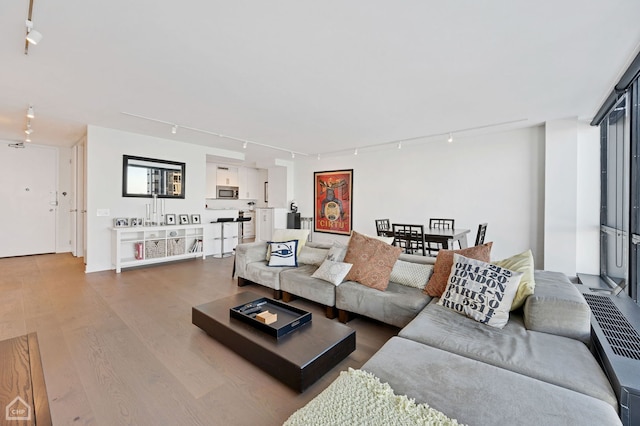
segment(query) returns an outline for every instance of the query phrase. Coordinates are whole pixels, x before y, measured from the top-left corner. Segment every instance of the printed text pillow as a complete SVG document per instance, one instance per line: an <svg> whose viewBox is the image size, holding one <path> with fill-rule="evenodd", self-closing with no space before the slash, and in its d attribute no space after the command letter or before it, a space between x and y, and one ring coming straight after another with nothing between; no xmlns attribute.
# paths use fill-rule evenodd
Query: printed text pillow
<svg viewBox="0 0 640 426"><path fill-rule="evenodd" d="M454 254L453 265L443 295L439 300L438 304L467 316L479 322L498 328L503 328L507 323L512 302L517 292L522 273L509 270L496 265L468 258L458 254Z"/></svg>
<svg viewBox="0 0 640 426"><path fill-rule="evenodd" d="M482 245L456 250L439 250L434 267L433 273L424 291L427 294L433 297L440 297L442 294L447 284L447 280L449 276L453 262L453 256L455 253L460 254L466 257L488 262L490 261L490 254L492 246L492 241Z"/></svg>

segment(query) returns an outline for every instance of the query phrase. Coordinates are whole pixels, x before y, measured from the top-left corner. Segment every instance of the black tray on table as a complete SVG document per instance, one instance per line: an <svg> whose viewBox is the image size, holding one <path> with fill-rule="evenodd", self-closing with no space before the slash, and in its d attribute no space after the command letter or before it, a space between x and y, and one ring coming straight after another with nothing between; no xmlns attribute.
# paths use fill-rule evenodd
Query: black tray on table
<svg viewBox="0 0 640 426"><path fill-rule="evenodd" d="M297 329L310 322L312 318L312 314L301 309L292 306L285 303L263 297L250 302L252 304L260 304L261 312L268 311L277 315L277 321L270 324L264 323L254 317L242 313L239 309L245 306L245 304L230 308L230 313L231 317L238 319L277 338L279 338Z"/></svg>

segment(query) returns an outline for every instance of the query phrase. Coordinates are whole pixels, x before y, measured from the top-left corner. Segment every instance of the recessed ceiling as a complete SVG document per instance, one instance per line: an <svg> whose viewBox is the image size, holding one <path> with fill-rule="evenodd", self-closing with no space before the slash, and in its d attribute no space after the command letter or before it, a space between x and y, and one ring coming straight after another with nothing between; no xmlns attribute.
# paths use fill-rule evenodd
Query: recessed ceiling
<svg viewBox="0 0 640 426"><path fill-rule="evenodd" d="M640 4L637 0L521 2L511 0L439 2L421 0L397 2L373 0L305 2L297 1L128 1L34 0L33 23L44 39L24 54L25 23L29 0L4 2L0 16L0 140L24 140L25 112L29 104L35 105L33 143L70 146L80 139L88 124L244 152L248 162L261 162L268 157L292 159L286 150L315 154L510 122L523 126L560 118L591 118L628 64L637 53L640 43ZM241 142L180 128L172 135L170 125L136 118L121 113L126 112L282 148L283 152L250 144L245 151Z"/></svg>

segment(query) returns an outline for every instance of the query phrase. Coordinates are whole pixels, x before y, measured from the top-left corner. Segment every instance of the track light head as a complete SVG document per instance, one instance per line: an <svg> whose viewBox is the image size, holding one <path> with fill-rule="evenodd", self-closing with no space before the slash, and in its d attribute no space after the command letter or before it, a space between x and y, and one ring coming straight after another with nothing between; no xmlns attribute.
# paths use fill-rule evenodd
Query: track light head
<svg viewBox="0 0 640 426"><path fill-rule="evenodd" d="M30 136L27 135L25 139L25 142L31 142L31 140Z"/></svg>
<svg viewBox="0 0 640 426"><path fill-rule="evenodd" d="M449 136L447 140L448 143L452 143L453 141L452 133L450 131Z"/></svg>
<svg viewBox="0 0 640 426"><path fill-rule="evenodd" d="M33 129L29 126L25 129L25 134L30 135L32 132L33 134Z"/></svg>
<svg viewBox="0 0 640 426"><path fill-rule="evenodd" d="M357 157L358 153L358 149L356 148L354 151L354 155L356 155Z"/></svg>
<svg viewBox="0 0 640 426"><path fill-rule="evenodd" d="M177 132L177 128L178 126L174 124L171 129L171 133L174 134L178 133Z"/></svg>
<svg viewBox="0 0 640 426"><path fill-rule="evenodd" d="M28 108L26 117L32 119L35 117L34 112L34 110L32 106L30 105Z"/></svg>
<svg viewBox="0 0 640 426"><path fill-rule="evenodd" d="M246 149L248 145L248 143L249 142L245 141L243 143L243 149Z"/></svg>
<svg viewBox="0 0 640 426"><path fill-rule="evenodd" d="M26 40L30 43L34 45L36 45L41 41L43 37L41 33L33 29L33 22L27 18L26 23L27 31Z"/></svg>
<svg viewBox="0 0 640 426"><path fill-rule="evenodd" d="M293 152L291 152L291 158L294 159L295 157L295 153Z"/></svg>

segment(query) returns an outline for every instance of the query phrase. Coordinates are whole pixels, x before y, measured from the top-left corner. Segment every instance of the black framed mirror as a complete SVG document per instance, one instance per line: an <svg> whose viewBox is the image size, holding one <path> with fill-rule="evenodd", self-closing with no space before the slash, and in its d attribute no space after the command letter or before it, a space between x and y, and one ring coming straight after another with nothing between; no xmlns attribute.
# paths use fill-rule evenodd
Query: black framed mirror
<svg viewBox="0 0 640 426"><path fill-rule="evenodd" d="M123 172L122 197L139 197L152 198L155 193L158 198L185 198L185 163L142 157L123 155Z"/></svg>

